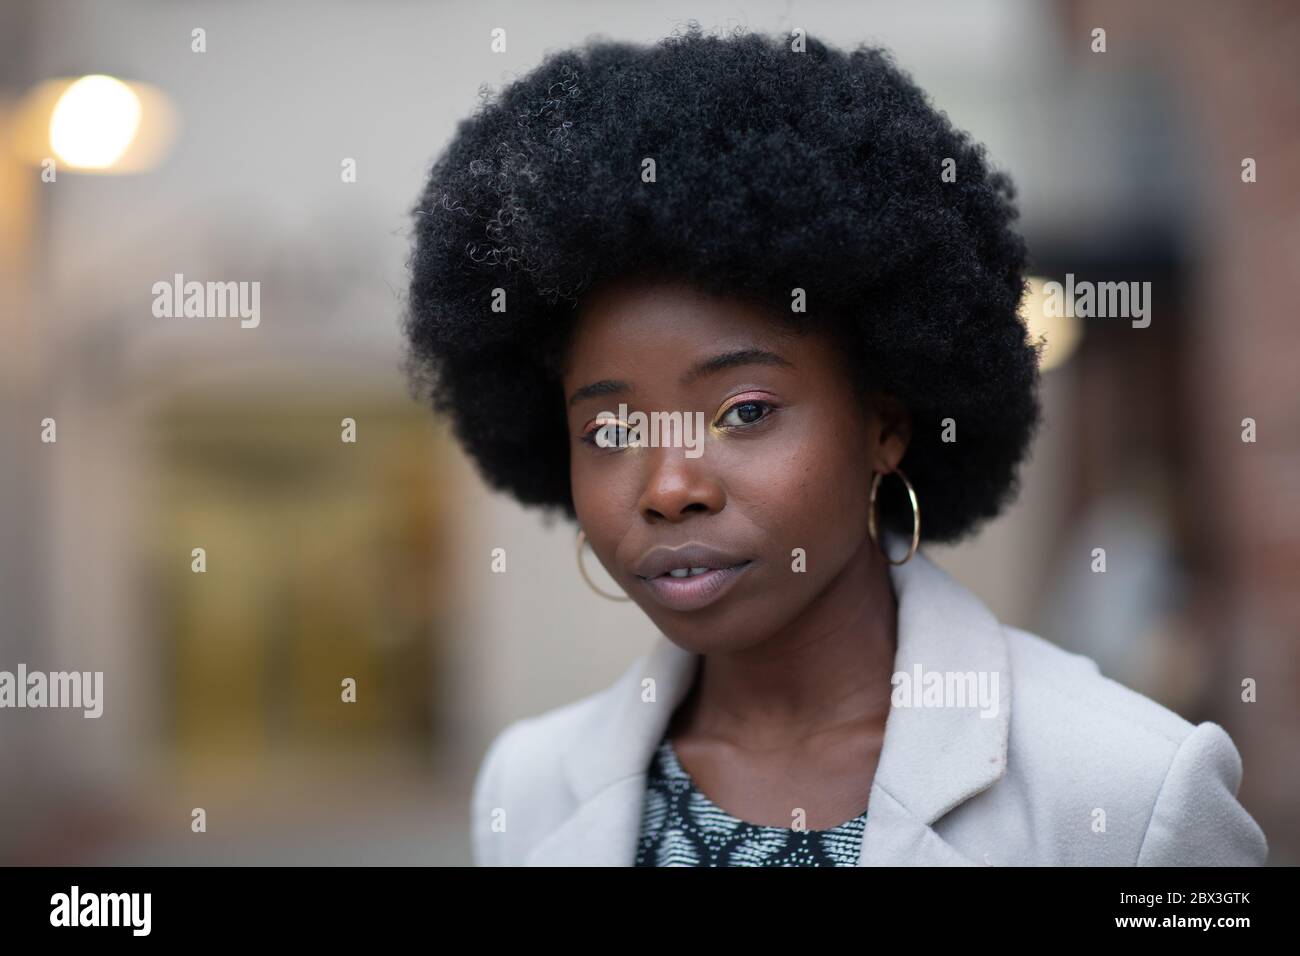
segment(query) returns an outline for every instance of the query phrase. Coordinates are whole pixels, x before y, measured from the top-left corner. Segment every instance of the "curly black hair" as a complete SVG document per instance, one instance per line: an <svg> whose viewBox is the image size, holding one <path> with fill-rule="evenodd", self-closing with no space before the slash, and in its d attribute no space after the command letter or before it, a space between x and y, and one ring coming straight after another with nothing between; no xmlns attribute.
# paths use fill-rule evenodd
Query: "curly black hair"
<svg viewBox="0 0 1300 956"><path fill-rule="evenodd" d="M913 416L912 440L900 465L918 492L925 541L956 541L1015 495L1016 473L1039 420L1038 352L1017 312L1025 284L1026 245L1010 225L1017 215L1012 182L987 164L984 149L952 125L884 49L863 46L845 54L807 36L804 46L739 30L708 36L694 23L651 47L598 39L546 56L540 66L483 101L438 158L415 209L403 367L420 398L451 418L454 431L489 485L527 504L576 518L569 480L569 442L559 368L580 296L602 279L655 270L719 293L742 294L768 302L796 326L827 328L843 341L858 380L901 400ZM911 509L900 492L883 500L883 521L911 532ZM790 311L794 288L805 289L807 313ZM655 160L654 182L642 181L643 160ZM495 289L505 289L506 311L492 310ZM957 441L944 441L944 419L954 420Z"/></svg>

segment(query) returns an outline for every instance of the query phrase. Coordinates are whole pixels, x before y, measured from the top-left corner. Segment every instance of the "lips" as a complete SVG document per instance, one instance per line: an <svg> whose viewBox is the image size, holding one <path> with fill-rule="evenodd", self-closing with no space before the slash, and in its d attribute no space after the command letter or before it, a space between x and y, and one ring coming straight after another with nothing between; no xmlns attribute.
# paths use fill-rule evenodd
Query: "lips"
<svg viewBox="0 0 1300 956"><path fill-rule="evenodd" d="M657 546L641 557L631 571L642 578L654 578L678 569L704 568L709 569L728 569L744 563L749 560L742 556L723 551L700 543L691 543L675 548Z"/></svg>
<svg viewBox="0 0 1300 956"><path fill-rule="evenodd" d="M675 610L696 610L718 600L753 563L750 559L698 543L691 543L675 549L662 546L652 549L638 561L633 571L644 583L651 596L661 604Z"/></svg>

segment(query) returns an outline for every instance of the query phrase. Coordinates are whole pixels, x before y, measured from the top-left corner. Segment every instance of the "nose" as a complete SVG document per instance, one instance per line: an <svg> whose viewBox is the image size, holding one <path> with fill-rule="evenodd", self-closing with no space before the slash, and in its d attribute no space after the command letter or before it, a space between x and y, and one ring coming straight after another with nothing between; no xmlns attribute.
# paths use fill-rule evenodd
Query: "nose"
<svg viewBox="0 0 1300 956"><path fill-rule="evenodd" d="M652 462L638 505L638 510L647 521L679 522L694 514L712 514L721 511L725 505L726 495L721 483L704 462L704 457L689 458L684 448L661 447L643 449L653 453Z"/></svg>

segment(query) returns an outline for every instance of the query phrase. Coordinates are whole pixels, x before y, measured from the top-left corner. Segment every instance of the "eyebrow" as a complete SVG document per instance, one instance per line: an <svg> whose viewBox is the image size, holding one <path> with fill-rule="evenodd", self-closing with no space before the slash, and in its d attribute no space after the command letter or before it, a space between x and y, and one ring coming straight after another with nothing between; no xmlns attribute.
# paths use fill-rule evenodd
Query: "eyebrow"
<svg viewBox="0 0 1300 956"><path fill-rule="evenodd" d="M682 375L681 385L688 385L704 376L728 369L746 365L760 365L789 368L793 367L792 363L776 353L760 348L753 347L733 350L699 361ZM568 402L569 407L588 398L629 392L631 388L624 380L604 379L575 389Z"/></svg>

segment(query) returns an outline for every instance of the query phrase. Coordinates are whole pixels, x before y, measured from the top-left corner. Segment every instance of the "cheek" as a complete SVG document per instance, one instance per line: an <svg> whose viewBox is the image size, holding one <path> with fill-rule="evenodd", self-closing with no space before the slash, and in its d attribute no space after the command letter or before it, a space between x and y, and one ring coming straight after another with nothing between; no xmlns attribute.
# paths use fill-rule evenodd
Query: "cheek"
<svg viewBox="0 0 1300 956"><path fill-rule="evenodd" d="M790 439L772 447L761 461L749 460L744 468L735 469L730 482L734 497L758 524L766 528L783 546L804 548L811 554L814 549L837 557L850 555L867 533L867 508L870 480L870 463L863 435L842 423L822 421L818 426L792 429Z"/></svg>
<svg viewBox="0 0 1300 956"><path fill-rule="evenodd" d="M593 538L599 534L602 527L608 523L613 504L608 482L601 480L600 472L589 463L579 460L580 456L575 454L570 461L570 484L577 518L580 525Z"/></svg>
<svg viewBox="0 0 1300 956"><path fill-rule="evenodd" d="M570 482L578 525L587 532L593 550L602 555L611 554L635 517L636 488L633 481L635 474L634 469L622 468L607 461L580 460L582 455L574 454L570 463Z"/></svg>

